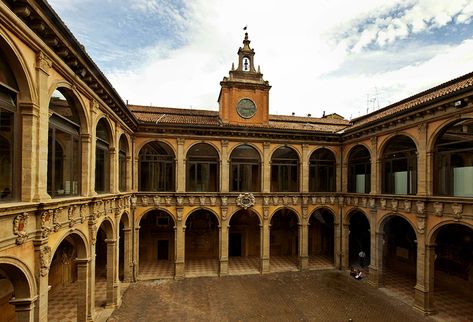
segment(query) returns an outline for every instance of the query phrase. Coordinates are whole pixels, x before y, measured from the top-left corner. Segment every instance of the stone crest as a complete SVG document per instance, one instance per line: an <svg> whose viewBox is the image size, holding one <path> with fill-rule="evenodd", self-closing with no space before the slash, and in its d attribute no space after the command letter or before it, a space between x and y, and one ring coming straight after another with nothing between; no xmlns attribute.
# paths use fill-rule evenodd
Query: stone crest
<svg viewBox="0 0 473 322"><path fill-rule="evenodd" d="M244 193L242 194L241 194L237 197L236 202L237 206L238 206L244 209L247 209L255 204L255 198L252 193Z"/></svg>
<svg viewBox="0 0 473 322"><path fill-rule="evenodd" d="M51 249L49 246L45 246L45 247L41 249L40 254L40 273L43 277L47 275L48 274L51 257Z"/></svg>
<svg viewBox="0 0 473 322"><path fill-rule="evenodd" d="M26 230L26 226L29 215L25 211L25 213L17 215L14 219L13 222L13 233L17 236L16 240L16 244L19 245L23 244L27 239L28 237L28 233Z"/></svg>

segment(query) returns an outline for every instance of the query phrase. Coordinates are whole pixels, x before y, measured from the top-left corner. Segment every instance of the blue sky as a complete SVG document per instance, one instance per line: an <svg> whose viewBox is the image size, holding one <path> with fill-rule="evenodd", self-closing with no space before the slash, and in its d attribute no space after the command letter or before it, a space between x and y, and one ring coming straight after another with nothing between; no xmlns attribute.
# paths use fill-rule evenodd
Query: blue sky
<svg viewBox="0 0 473 322"><path fill-rule="evenodd" d="M251 1L209 0L175 1L153 0L48 0L124 99L134 104L218 110L217 100L220 87L219 83L237 59L236 53L243 40L243 26L247 25L252 48L256 51L255 64L260 65L265 78L273 86L270 93L270 113L304 115L310 113L314 116L335 112L348 118L357 117L459 76L473 71L473 0L392 0L388 1L380 0L294 0L290 2L269 0Z"/></svg>

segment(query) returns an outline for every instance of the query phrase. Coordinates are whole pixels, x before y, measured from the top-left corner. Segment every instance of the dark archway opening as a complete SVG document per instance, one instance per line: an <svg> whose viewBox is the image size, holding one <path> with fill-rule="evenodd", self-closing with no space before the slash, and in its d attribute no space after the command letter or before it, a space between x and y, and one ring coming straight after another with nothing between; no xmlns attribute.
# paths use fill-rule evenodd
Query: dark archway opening
<svg viewBox="0 0 473 322"><path fill-rule="evenodd" d="M371 243L370 232L370 225L368 220L362 212L356 211L350 216L349 227L350 232L349 235L349 266L356 266L367 267L370 263L370 248ZM362 251L365 255L364 259L359 256Z"/></svg>
<svg viewBox="0 0 473 322"><path fill-rule="evenodd" d="M299 232L298 219L297 215L292 211L288 209L280 209L271 217L270 236L270 259L271 271L284 271L297 269L298 263L299 245L298 236Z"/></svg>
<svg viewBox="0 0 473 322"><path fill-rule="evenodd" d="M252 271L259 272L260 244L260 222L258 217L254 212L247 210L240 210L232 216L231 220L230 220L228 249L229 263L229 271L231 274L235 274Z"/></svg>
<svg viewBox="0 0 473 322"><path fill-rule="evenodd" d="M334 267L334 217L331 211L323 208L313 212L309 220L308 238L309 268Z"/></svg>
<svg viewBox="0 0 473 322"><path fill-rule="evenodd" d="M149 279L161 277L170 277L174 276L175 235L174 230L174 220L168 213L158 210L152 210L143 216L140 222L139 243L140 279Z"/></svg>

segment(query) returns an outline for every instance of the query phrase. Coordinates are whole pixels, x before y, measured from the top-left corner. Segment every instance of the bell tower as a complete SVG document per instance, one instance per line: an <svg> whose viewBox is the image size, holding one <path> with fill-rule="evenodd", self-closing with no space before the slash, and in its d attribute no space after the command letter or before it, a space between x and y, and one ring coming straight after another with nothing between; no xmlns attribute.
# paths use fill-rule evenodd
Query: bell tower
<svg viewBox="0 0 473 322"><path fill-rule="evenodd" d="M269 122L269 91L271 87L267 81L263 80L263 75L260 71L259 65L257 70L255 69L254 58L255 52L250 46L250 41L248 38L248 33L245 33L245 37L243 41L243 46L238 49L238 66L236 70L233 63L228 77L224 77L220 83L221 89L218 100L219 104L219 116L223 123L244 124L263 124Z"/></svg>

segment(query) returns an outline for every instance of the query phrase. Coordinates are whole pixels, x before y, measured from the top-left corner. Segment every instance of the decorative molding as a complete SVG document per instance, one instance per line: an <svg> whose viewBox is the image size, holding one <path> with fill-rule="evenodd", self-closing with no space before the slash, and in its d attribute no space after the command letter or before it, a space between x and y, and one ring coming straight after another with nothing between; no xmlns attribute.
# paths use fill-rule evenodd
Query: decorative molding
<svg viewBox="0 0 473 322"><path fill-rule="evenodd" d="M334 196L330 196L329 198L330 200L330 202L333 206L335 203L336 198Z"/></svg>
<svg viewBox="0 0 473 322"><path fill-rule="evenodd" d="M412 202L409 200L405 200L404 203L404 210L408 212L412 211L411 210Z"/></svg>
<svg viewBox="0 0 473 322"><path fill-rule="evenodd" d="M171 196L167 196L166 195L165 200L167 206L171 206L172 204L172 198Z"/></svg>
<svg viewBox="0 0 473 322"><path fill-rule="evenodd" d="M161 198L160 196L155 196L153 197L154 205L156 206L160 206Z"/></svg>
<svg viewBox="0 0 473 322"><path fill-rule="evenodd" d="M222 196L221 199L221 205L223 206L227 206L228 204L228 197L224 196Z"/></svg>
<svg viewBox="0 0 473 322"><path fill-rule="evenodd" d="M269 218L269 207L263 207L263 219L266 220Z"/></svg>
<svg viewBox="0 0 473 322"><path fill-rule="evenodd" d="M277 196L273 196L273 205L275 206L279 205L279 197Z"/></svg>
<svg viewBox="0 0 473 322"><path fill-rule="evenodd" d="M19 214L14 218L13 223L13 233L17 236L16 240L16 244L19 245L23 244L27 239L28 237L28 233L26 229L26 227L28 220L29 215L27 212L23 212L25 213Z"/></svg>
<svg viewBox="0 0 473 322"><path fill-rule="evenodd" d="M40 251L40 275L43 277L47 275L49 271L49 269L51 258L51 250L50 246L45 245Z"/></svg>
<svg viewBox="0 0 473 322"><path fill-rule="evenodd" d="M423 215L419 214L417 216L417 221L418 229L419 233L423 234L425 232L426 216L422 214Z"/></svg>
<svg viewBox="0 0 473 322"><path fill-rule="evenodd" d="M462 204L454 203L451 206L455 221L457 221L461 219L463 210L463 206Z"/></svg>
<svg viewBox="0 0 473 322"><path fill-rule="evenodd" d="M416 210L417 214L422 215L424 215L425 211L425 203L422 201L417 201L416 204Z"/></svg>
<svg viewBox="0 0 473 322"><path fill-rule="evenodd" d="M391 199L391 204L392 210L397 212L398 211L398 207L399 203L398 200L393 199L392 201Z"/></svg>
<svg viewBox="0 0 473 322"><path fill-rule="evenodd" d="M176 201L178 206L182 206L184 201L184 197L180 196L178 196L177 198L176 196Z"/></svg>
<svg viewBox="0 0 473 322"><path fill-rule="evenodd" d="M210 199L211 206L215 206L217 202L217 198L215 196L211 196Z"/></svg>
<svg viewBox="0 0 473 322"><path fill-rule="evenodd" d="M221 207L222 221L226 221L227 220L228 208L226 207Z"/></svg>
<svg viewBox="0 0 473 322"><path fill-rule="evenodd" d="M436 201L433 205L435 215L438 217L442 217L443 215L443 203L437 202Z"/></svg>
<svg viewBox="0 0 473 322"><path fill-rule="evenodd" d="M380 205L381 209L385 210L386 209L387 201L386 199L382 198L380 201Z"/></svg>
<svg viewBox="0 0 473 322"><path fill-rule="evenodd" d="M244 209L248 209L250 207L254 206L256 200L252 193L245 193L241 194L237 197L236 202L237 206L238 206Z"/></svg>
<svg viewBox="0 0 473 322"><path fill-rule="evenodd" d="M144 207L148 205L148 196L145 195L141 197L141 203L143 207L144 205Z"/></svg>
<svg viewBox="0 0 473 322"><path fill-rule="evenodd" d="M51 212L50 210L46 210L42 212L41 217L41 237L43 238L47 238L49 235L52 229L51 228Z"/></svg>
<svg viewBox="0 0 473 322"><path fill-rule="evenodd" d="M298 203L298 196L293 196L292 199L292 203L293 205L297 205Z"/></svg>
<svg viewBox="0 0 473 322"><path fill-rule="evenodd" d="M177 221L182 221L182 218L183 208L179 207L176 208L177 216Z"/></svg>
<svg viewBox="0 0 473 322"><path fill-rule="evenodd" d="M268 196L264 196L263 199L263 205L265 206L269 206L270 201L270 197Z"/></svg>
<svg viewBox="0 0 473 322"><path fill-rule="evenodd" d="M201 204L199 205L204 206L206 202L206 198L205 196L201 196L199 197L200 203Z"/></svg>
<svg viewBox="0 0 473 322"><path fill-rule="evenodd" d="M36 59L36 68L41 70L45 73L49 75L49 72L52 66L52 60L48 57L41 51L37 54Z"/></svg>
<svg viewBox="0 0 473 322"><path fill-rule="evenodd" d="M325 204L326 202L326 197L324 196L319 198L321 199L320 200L321 204Z"/></svg>
<svg viewBox="0 0 473 322"><path fill-rule="evenodd" d="M189 196L188 198L189 204L190 206L194 206L195 201L195 197L193 196Z"/></svg>
<svg viewBox="0 0 473 322"><path fill-rule="evenodd" d="M373 209L376 207L376 199L372 198L370 198L369 201L369 207Z"/></svg>

